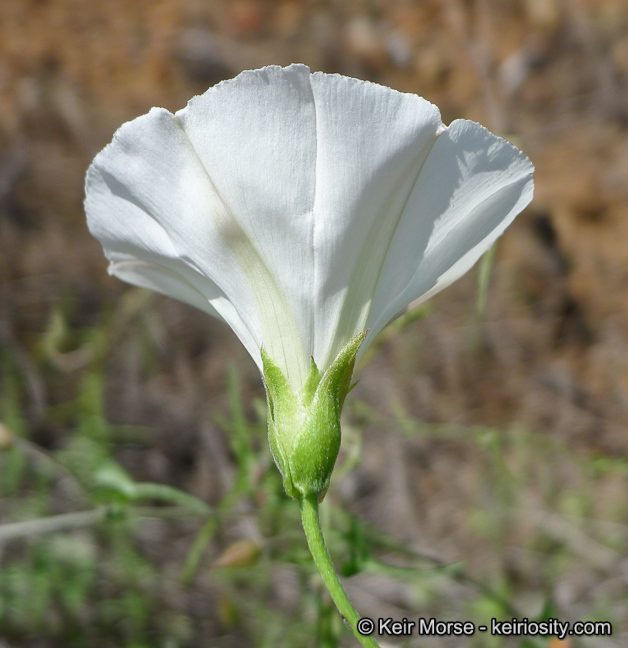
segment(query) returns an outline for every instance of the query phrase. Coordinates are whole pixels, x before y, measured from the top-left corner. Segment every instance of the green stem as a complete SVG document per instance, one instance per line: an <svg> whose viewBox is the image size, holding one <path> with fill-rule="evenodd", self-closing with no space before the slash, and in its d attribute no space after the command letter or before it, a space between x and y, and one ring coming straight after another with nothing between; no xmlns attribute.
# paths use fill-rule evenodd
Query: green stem
<svg viewBox="0 0 628 648"><path fill-rule="evenodd" d="M326 547L320 524L318 508L318 498L315 494L300 499L302 522L309 548L321 577L335 604L339 611L349 624L355 636L364 648L379 648L377 642L369 636L362 636L357 629L357 625L360 618L344 590L336 572Z"/></svg>

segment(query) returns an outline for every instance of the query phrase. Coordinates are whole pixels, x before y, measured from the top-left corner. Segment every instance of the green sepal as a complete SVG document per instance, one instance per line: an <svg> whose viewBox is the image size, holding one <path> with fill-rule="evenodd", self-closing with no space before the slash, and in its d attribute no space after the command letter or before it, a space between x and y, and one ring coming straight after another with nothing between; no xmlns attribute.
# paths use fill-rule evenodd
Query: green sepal
<svg viewBox="0 0 628 648"><path fill-rule="evenodd" d="M304 407L308 407L311 403L315 395L317 387L320 383L322 376L312 356L311 361L311 368L310 373L302 391L302 399Z"/></svg>
<svg viewBox="0 0 628 648"><path fill-rule="evenodd" d="M296 393L282 371L262 349L262 358L268 405L269 442L274 459L283 477L284 487L288 495L297 499L315 494L321 498L327 490L340 446L340 415L345 398L351 387L351 379L358 350L365 336L366 331L353 338L344 346L334 361L322 375L312 358L310 374L300 393Z"/></svg>
<svg viewBox="0 0 628 648"><path fill-rule="evenodd" d="M266 391L268 407L268 417L269 443L272 455L284 479L284 483L290 482L289 473L289 467L286 461L288 450L285 446L285 440L282 435L277 434L278 422L291 421L296 424L299 418L298 400L282 371L271 359L262 347L261 354L264 372L264 382Z"/></svg>
<svg viewBox="0 0 628 648"><path fill-rule="evenodd" d="M357 353L362 342L367 334L367 330L350 340L342 349L332 364L322 378L321 383L327 382L329 388L337 387L339 403L338 402L339 414L344 404L344 400L353 387L351 380L355 364Z"/></svg>

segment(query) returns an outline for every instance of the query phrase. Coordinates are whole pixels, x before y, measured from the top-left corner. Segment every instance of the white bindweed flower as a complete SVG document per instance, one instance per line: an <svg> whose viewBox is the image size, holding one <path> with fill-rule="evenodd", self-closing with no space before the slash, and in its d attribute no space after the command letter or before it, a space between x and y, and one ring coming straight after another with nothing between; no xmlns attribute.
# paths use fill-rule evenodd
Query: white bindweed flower
<svg viewBox="0 0 628 648"><path fill-rule="evenodd" d="M273 402L269 366L297 396L311 389L352 339L350 366L388 322L407 305L428 299L467 272L533 197L532 164L518 149L474 122L458 119L446 128L436 107L421 97L347 77L311 72L303 65L247 71L208 90L175 114L157 108L119 128L112 142L95 159L87 174L85 203L90 231L103 244L111 273L124 281L175 297L227 322L265 375L272 416ZM347 389L333 397L341 404Z"/></svg>

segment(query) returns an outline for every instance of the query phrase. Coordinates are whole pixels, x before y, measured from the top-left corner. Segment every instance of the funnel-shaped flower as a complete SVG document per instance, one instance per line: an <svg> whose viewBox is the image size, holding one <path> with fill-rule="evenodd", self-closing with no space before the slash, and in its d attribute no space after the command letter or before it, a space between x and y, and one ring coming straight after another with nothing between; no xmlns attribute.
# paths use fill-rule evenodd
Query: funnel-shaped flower
<svg viewBox="0 0 628 648"><path fill-rule="evenodd" d="M297 388L303 387L310 370L310 356L321 370L329 366L349 339L368 328L369 332L361 352L392 317L411 302L426 299L466 273L532 198L532 165L520 151L474 122L458 120L445 128L436 107L420 97L338 75L312 73L303 65L247 71L192 99L186 108L174 114L159 108L120 127L112 143L97 156L87 174L86 207L90 231L101 241L110 264L109 272L123 280L180 299L226 321L262 369L261 346Z"/></svg>
<svg viewBox="0 0 628 648"><path fill-rule="evenodd" d="M312 74L304 65L248 71L205 92L175 114L159 108L122 126L88 170L85 202L90 230L103 244L113 274L127 282L173 296L222 319L234 330L270 383L268 371L278 369L299 405L312 400L307 379L318 385L348 342L368 330L358 353L362 354L378 332L404 307L430 297L467 272L533 197L532 165L525 155L476 123L459 119L445 128L436 107L420 97L338 75ZM336 400L341 404L346 376L334 387ZM355 343L347 365L352 368L358 351ZM290 423L307 418L302 411Z"/></svg>

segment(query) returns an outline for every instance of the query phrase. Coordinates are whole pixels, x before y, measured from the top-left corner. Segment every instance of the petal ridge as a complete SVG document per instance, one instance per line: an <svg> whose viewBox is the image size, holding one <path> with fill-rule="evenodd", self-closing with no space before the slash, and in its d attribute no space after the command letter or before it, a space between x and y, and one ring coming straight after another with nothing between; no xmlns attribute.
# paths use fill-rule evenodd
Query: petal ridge
<svg viewBox="0 0 628 648"><path fill-rule="evenodd" d="M217 232L229 249L249 281L263 331L262 338L265 342L266 349L278 363L282 361L282 367L293 366L299 374L293 377L301 383L307 379L307 372L304 360L305 356L297 326L292 312L283 294L276 277L265 262L263 257L257 246L239 220L237 215L220 191L209 170L202 160L179 115L174 115L175 122L180 129L205 176L212 191L223 208L225 213L213 212L213 221ZM274 328L281 322L289 331L287 335L279 336ZM255 357L256 362L262 362Z"/></svg>

